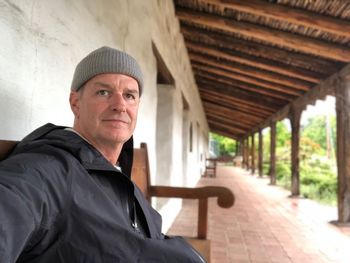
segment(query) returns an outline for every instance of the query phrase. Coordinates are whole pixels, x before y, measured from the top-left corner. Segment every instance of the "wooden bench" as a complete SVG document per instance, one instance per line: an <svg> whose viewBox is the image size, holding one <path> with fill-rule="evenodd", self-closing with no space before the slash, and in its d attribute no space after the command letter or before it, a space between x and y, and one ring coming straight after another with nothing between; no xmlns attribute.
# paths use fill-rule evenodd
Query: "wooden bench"
<svg viewBox="0 0 350 263"><path fill-rule="evenodd" d="M220 207L227 208L231 207L234 203L234 195L227 187L211 186L191 188L182 187L158 186L151 185L150 180L150 173L148 156L147 145L142 142L140 148L134 148L134 157L132 173L132 180L135 182L145 195L146 199L150 201L151 197L179 198L188 199L198 199L198 212L197 237L187 237L188 242L194 247L205 257L208 262L210 262L210 240L207 239L208 206L208 198L213 197L217 197L217 202Z"/></svg>
<svg viewBox="0 0 350 263"><path fill-rule="evenodd" d="M1 140L0 141L0 161L4 159L10 153L16 144L17 142L18 141Z"/></svg>
<svg viewBox="0 0 350 263"><path fill-rule="evenodd" d="M132 180L137 184L145 195L146 199L150 201L151 197L182 198L195 199L199 199L198 214L198 222L197 237L188 237L187 239L210 263L210 241L206 239L207 235L208 202L208 198L213 197L218 197L217 202L220 207L228 208L234 204L234 195L230 190L224 187L212 186L194 188L159 186L154 186L150 184L150 174L148 156L147 147L145 143L142 143L140 149L134 149L134 164L132 170ZM0 140L0 160L4 159L9 154L16 144L18 142L14 141Z"/></svg>

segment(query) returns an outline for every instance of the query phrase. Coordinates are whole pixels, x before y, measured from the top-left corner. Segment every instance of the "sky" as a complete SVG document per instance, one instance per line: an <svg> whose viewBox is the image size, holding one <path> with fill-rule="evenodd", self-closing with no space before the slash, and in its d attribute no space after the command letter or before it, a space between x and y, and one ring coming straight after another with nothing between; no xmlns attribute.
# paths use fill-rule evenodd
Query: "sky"
<svg viewBox="0 0 350 263"><path fill-rule="evenodd" d="M333 96L327 96L325 100L322 101L320 100L317 101L314 106L312 105L308 105L306 109L306 110L303 111L301 119L301 124L305 124L306 123L308 118L313 117L319 115L327 115L327 113L332 114L330 115L335 115L335 97Z"/></svg>

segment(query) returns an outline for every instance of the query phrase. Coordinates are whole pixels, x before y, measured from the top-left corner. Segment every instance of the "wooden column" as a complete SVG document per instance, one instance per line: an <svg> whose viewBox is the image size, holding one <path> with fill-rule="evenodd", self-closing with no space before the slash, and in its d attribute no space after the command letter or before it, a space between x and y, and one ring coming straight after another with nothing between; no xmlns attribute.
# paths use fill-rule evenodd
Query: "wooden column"
<svg viewBox="0 0 350 263"><path fill-rule="evenodd" d="M292 175L291 182L291 191L292 196L299 196L300 194L300 184L299 161L299 156L300 134L300 117L301 119L302 108L298 106L294 105L293 104L290 110L290 119L292 132L291 141L292 139L291 146L291 177Z"/></svg>
<svg viewBox="0 0 350 263"><path fill-rule="evenodd" d="M249 170L251 166L250 163L250 154L249 139L249 135L246 139L246 161L247 159L246 166L246 170Z"/></svg>
<svg viewBox="0 0 350 263"><path fill-rule="evenodd" d="M239 142L239 146L238 155L242 156L243 154L243 139L240 139Z"/></svg>
<svg viewBox="0 0 350 263"><path fill-rule="evenodd" d="M235 155L238 156L242 156L242 148L243 140L241 139L237 140L236 139L236 144Z"/></svg>
<svg viewBox="0 0 350 263"><path fill-rule="evenodd" d="M242 164L242 168L246 168L246 162L247 164L246 155L246 144L245 139L242 139L242 158L243 156Z"/></svg>
<svg viewBox="0 0 350 263"><path fill-rule="evenodd" d="M255 154L256 156L255 151L255 134L253 133L251 137L251 156L252 158L251 165L252 163L251 168L251 174L254 175L255 171L255 156L256 158Z"/></svg>
<svg viewBox="0 0 350 263"><path fill-rule="evenodd" d="M263 175L263 142L262 129L259 129L259 144L258 161L258 165L259 177L262 177Z"/></svg>
<svg viewBox="0 0 350 263"><path fill-rule="evenodd" d="M350 223L350 122L350 76L346 76L336 87L336 98L337 132L337 157L338 179L338 223Z"/></svg>
<svg viewBox="0 0 350 263"><path fill-rule="evenodd" d="M269 171L270 179L270 184L272 185L276 185L276 122L271 122L270 129L270 167Z"/></svg>

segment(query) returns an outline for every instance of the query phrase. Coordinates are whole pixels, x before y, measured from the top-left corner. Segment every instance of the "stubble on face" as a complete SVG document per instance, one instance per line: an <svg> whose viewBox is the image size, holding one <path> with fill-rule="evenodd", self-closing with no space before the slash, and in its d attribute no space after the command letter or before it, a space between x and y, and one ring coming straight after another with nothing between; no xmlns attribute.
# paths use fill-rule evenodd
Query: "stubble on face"
<svg viewBox="0 0 350 263"><path fill-rule="evenodd" d="M117 74L101 74L91 79L75 94L71 94L70 100L72 109L75 115L74 129L87 139L90 143L98 147L116 147L121 148L123 144L131 137L136 125L139 102L139 93L137 81L128 76Z"/></svg>

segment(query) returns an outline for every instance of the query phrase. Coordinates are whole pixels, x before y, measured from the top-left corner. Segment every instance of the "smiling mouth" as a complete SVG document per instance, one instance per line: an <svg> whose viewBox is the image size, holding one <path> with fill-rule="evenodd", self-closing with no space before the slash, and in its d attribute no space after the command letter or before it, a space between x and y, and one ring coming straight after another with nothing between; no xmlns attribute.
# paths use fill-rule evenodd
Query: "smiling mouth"
<svg viewBox="0 0 350 263"><path fill-rule="evenodd" d="M123 120L115 119L107 119L102 121L105 121L103 122L116 123L121 123L128 124L129 122Z"/></svg>

